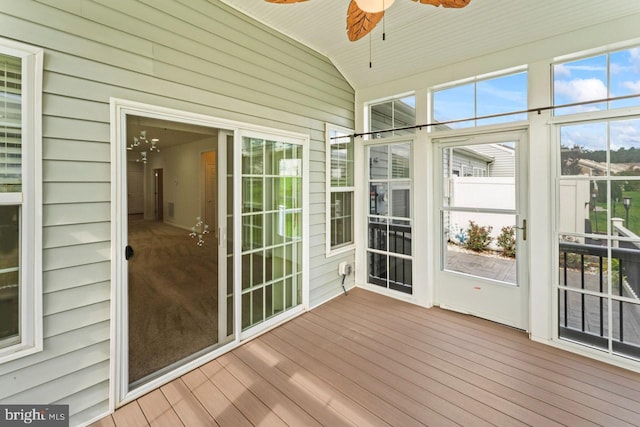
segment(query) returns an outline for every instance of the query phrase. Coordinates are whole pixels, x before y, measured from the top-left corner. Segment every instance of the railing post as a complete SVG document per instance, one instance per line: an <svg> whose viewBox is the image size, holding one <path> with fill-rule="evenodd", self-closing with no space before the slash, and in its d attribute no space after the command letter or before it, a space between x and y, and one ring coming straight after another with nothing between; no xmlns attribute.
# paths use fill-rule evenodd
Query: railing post
<svg viewBox="0 0 640 427"><path fill-rule="evenodd" d="M620 227L623 227L624 221L622 218L617 218L617 217L611 219L612 227L612 235L615 236L620 236L619 231L618 231ZM618 240L613 240L612 243L612 247L617 247L620 245L619 244Z"/></svg>
<svg viewBox="0 0 640 427"><path fill-rule="evenodd" d="M624 342L624 329L623 306L623 302L619 300L619 320L620 338L620 342ZM619 296L623 296L623 261L621 258L619 261L619 269L618 276Z"/></svg>
<svg viewBox="0 0 640 427"><path fill-rule="evenodd" d="M586 330L585 325L585 311L586 307L585 300L585 294L581 292L581 329L583 332ZM585 282L585 255L581 253L581 289L586 289Z"/></svg>
<svg viewBox="0 0 640 427"><path fill-rule="evenodd" d="M568 327L568 292L565 288L564 293L564 303L565 327ZM565 250L564 255L564 286L568 288L567 280L568 282L568 268L567 264L568 260L568 254Z"/></svg>

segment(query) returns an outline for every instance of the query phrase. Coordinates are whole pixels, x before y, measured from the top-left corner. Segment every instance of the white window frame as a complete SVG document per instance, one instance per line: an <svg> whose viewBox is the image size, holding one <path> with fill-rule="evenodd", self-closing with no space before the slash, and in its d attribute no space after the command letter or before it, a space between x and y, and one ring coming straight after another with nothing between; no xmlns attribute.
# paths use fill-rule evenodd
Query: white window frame
<svg viewBox="0 0 640 427"><path fill-rule="evenodd" d="M488 176L487 169L485 168L474 166L473 167L473 176L476 177L486 177Z"/></svg>
<svg viewBox="0 0 640 427"><path fill-rule="evenodd" d="M0 39L0 54L21 58L22 67L22 153L21 157L22 189L21 193L0 193L0 205L20 205L20 270L19 277L20 287L19 291L20 311L19 325L20 331L20 342L0 349L0 364L41 351L43 346L42 272L42 103L43 49L10 40Z"/></svg>
<svg viewBox="0 0 640 427"><path fill-rule="evenodd" d="M326 122L325 128L326 146L326 158L325 156L326 166L325 170L326 172L326 207L325 211L326 217L326 258L351 251L355 249L355 168L354 171L354 182L352 186L338 187L331 186L331 132L335 131L349 135L353 134L353 130ZM340 192L352 194L352 203L351 242L333 247L331 244L332 229L331 224L331 194ZM355 142L353 138L351 142L353 151L355 158Z"/></svg>

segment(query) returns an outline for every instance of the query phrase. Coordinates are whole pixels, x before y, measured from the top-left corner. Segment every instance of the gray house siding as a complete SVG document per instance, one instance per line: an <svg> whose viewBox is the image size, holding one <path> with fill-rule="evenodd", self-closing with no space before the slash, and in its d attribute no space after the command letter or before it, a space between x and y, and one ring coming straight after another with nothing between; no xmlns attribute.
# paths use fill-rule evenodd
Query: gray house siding
<svg viewBox="0 0 640 427"><path fill-rule="evenodd" d="M510 148L505 147L500 144L485 144L483 145L474 145L473 150L477 152L493 158L494 159L490 166L489 176L496 177L515 177L515 150Z"/></svg>
<svg viewBox="0 0 640 427"><path fill-rule="evenodd" d="M110 155L110 96L303 133L310 135L310 263L311 305L316 305L341 291L337 267L341 260L353 261L353 254L325 258L325 121L353 129L354 111L354 91L327 58L250 19L217 1L195 0L0 0L0 36L44 48L43 117L43 222L44 352L0 365L0 403L70 403L72 426L90 420L108 411L110 364L110 294L114 279L110 276L110 212L111 208Z"/></svg>

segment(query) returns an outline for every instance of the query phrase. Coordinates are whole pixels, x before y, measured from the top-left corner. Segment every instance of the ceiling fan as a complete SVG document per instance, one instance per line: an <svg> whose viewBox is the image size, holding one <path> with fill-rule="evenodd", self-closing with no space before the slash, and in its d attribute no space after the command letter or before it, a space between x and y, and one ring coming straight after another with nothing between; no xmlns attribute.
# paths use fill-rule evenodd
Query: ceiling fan
<svg viewBox="0 0 640 427"><path fill-rule="evenodd" d="M382 19L384 15L384 11L392 5L395 0L351 0L347 12L347 33L350 41L356 41L371 32ZM437 7L442 6L446 8L461 8L467 6L471 0L411 0L423 4L429 4ZM288 4L307 1L309 0L264 0L271 3Z"/></svg>

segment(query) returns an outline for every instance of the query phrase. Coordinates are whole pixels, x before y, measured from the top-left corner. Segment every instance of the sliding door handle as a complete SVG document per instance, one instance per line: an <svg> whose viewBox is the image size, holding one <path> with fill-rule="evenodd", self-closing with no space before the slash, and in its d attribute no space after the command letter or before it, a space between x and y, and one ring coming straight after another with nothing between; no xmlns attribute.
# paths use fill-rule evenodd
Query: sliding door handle
<svg viewBox="0 0 640 427"><path fill-rule="evenodd" d="M125 248L125 258L127 261L131 259L134 255L134 250L131 246L127 245Z"/></svg>

